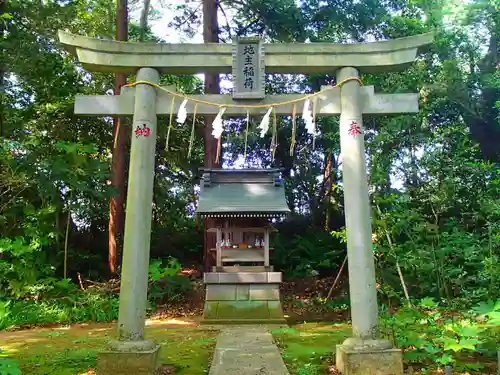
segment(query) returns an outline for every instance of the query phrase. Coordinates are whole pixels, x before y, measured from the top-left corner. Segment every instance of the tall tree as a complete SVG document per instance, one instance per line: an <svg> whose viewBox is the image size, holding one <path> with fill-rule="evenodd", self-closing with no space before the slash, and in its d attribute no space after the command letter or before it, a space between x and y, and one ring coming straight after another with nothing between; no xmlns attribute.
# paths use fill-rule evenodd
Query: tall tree
<svg viewBox="0 0 500 375"><path fill-rule="evenodd" d="M108 227L109 231L108 244L108 263L110 274L116 274L117 258L118 250L122 243L124 223L125 183L125 155L127 138L122 119L118 118L114 118L113 134L114 136L113 146L111 176L111 181L112 185L116 191L110 201L109 223ZM117 41L127 41L128 37L128 5L127 0L117 0L116 25L116 33L115 37ZM114 93L119 96L122 86L126 84L126 75L117 73L115 76Z"/></svg>
<svg viewBox="0 0 500 375"><path fill-rule="evenodd" d="M148 17L150 6L150 0L144 0L143 7L141 14L140 21L140 32L139 41L144 42L146 34L147 29Z"/></svg>
<svg viewBox="0 0 500 375"><path fill-rule="evenodd" d="M500 3L495 0L476 0L467 5L468 10L467 19L467 26L477 33L479 42L487 52L482 55L477 53L479 47L476 40L470 44L476 47L476 52L472 48L464 59L470 70L469 78L464 81L465 89L455 91L455 102L459 105L463 118L469 126L471 135L480 145L483 158L489 161L500 162L500 152L498 146L500 139L500 108L495 104L500 98L500 84L493 79L500 69Z"/></svg>
<svg viewBox="0 0 500 375"><path fill-rule="evenodd" d="M203 0L203 33L204 43L219 43L218 7L218 0ZM204 126L204 135L205 149L204 166L208 168L220 167L220 163L215 162L217 150L217 140L213 137L212 132L211 125L214 119L212 116L206 116ZM205 74L205 81L204 86L206 94L216 94L220 93L219 80L219 74Z"/></svg>
<svg viewBox="0 0 500 375"><path fill-rule="evenodd" d="M219 43L219 38L218 11L219 0L203 0L203 33L204 43ZM220 160L216 163L217 150L218 146L218 142L212 134L211 124L215 118L212 116L206 116L204 120L204 168L217 168L221 166ZM219 78L219 74L205 74L204 86L206 94L216 94L220 93ZM205 256L205 271L208 271L209 266L208 261L209 248L214 247L215 243L215 238L212 233L205 232L204 242ZM210 219L206 219L205 226L210 226Z"/></svg>

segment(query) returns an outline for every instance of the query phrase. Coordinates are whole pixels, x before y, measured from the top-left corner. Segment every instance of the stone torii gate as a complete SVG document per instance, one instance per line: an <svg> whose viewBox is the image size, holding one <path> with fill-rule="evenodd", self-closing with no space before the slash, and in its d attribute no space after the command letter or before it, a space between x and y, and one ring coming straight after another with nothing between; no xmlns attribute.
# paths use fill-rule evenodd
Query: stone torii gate
<svg viewBox="0 0 500 375"><path fill-rule="evenodd" d="M160 347L144 337L152 208L155 150L157 131L157 115L177 113L182 103L170 94L155 87L163 74L233 73L234 95L203 95L190 97L222 105L239 104L271 104L304 98L295 94L264 96L264 73L300 73L305 74L336 73L338 83L347 79L343 85L320 93L317 97L316 116L340 115L340 129L347 239L349 280L353 336L337 347L337 366L344 375L387 374L399 375L403 373L401 351L392 347L391 342L380 339L374 260L372 251L371 224L362 118L363 114L393 114L418 112L418 94L375 94L373 86L362 86L356 79L360 73L379 73L404 69L414 62L418 48L432 42L433 34L425 34L383 42L352 44L311 43L307 44L265 44L258 38L237 39L233 44L158 44L117 42L74 35L59 31L59 41L89 71L136 74L137 86L124 88L120 96L76 96L75 114L98 116L134 116L128 189L117 340L110 343L110 350L99 354L98 371L100 375L117 375L133 373L138 375L153 374ZM220 107L200 103L196 110L197 115L216 115ZM290 104L274 107L276 115L290 115L294 107ZM225 116L245 116L247 109L227 107ZM249 115L263 115L268 108L248 108ZM193 114L193 106L187 105L187 114Z"/></svg>

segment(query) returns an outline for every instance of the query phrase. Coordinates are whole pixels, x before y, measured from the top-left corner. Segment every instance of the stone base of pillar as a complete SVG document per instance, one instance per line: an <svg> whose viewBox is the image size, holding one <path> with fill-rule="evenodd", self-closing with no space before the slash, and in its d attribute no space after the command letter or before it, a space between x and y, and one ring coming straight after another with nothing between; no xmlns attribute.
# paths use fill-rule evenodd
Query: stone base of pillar
<svg viewBox="0 0 500 375"><path fill-rule="evenodd" d="M403 375L403 368L402 351L396 348L386 349L380 349L376 348L359 350L345 345L336 345L336 366L342 375Z"/></svg>
<svg viewBox="0 0 500 375"><path fill-rule="evenodd" d="M144 350L129 350L125 351L117 350L110 350L101 352L97 354L97 374L102 375L127 375L131 374L136 375L155 375L158 367L158 360L160 349L160 345L154 345L152 349Z"/></svg>

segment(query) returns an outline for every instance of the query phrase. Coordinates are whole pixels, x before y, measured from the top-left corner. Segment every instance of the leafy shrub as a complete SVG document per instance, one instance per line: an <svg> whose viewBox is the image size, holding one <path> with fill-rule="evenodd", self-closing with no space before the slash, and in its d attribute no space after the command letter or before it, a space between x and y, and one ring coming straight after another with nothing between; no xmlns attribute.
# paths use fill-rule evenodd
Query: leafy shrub
<svg viewBox="0 0 500 375"><path fill-rule="evenodd" d="M17 278L9 279L10 294L4 295L0 303L0 330L13 326L25 326L52 323L66 323L90 321L99 322L116 319L118 312L118 296L91 288L85 291L80 290L70 279L59 280L53 277L48 276L28 282L17 282Z"/></svg>
<svg viewBox="0 0 500 375"><path fill-rule="evenodd" d="M0 301L0 330L13 326L20 326L41 325L51 323L67 324L78 322L103 322L117 319L119 302L117 295L108 295L95 290L90 289L86 291L79 291L75 294L55 299L51 299L38 301L30 300L8 300Z"/></svg>
<svg viewBox="0 0 500 375"><path fill-rule="evenodd" d="M473 363L470 359L478 356L496 358L496 342L498 338L494 338L494 330L488 328L495 326L500 326L500 300L496 303L492 302L479 304L469 312L459 315L439 308L432 298L424 298L417 308L402 308L392 315L382 314L382 331L387 337L392 338L397 347L405 348L404 355L405 360L411 363L424 364L451 365L455 368L462 370L479 370L484 368L484 359L480 362Z"/></svg>
<svg viewBox="0 0 500 375"><path fill-rule="evenodd" d="M185 297L193 288L191 281L187 276L178 274L181 268L180 263L174 258L169 258L165 266L163 265L163 261L158 259L154 261L150 264L149 273L150 284L149 287L149 298L151 302L155 304L164 303L176 303L182 301Z"/></svg>
<svg viewBox="0 0 500 375"><path fill-rule="evenodd" d="M284 271L288 277L299 277L316 276L322 273L329 273L338 268L342 262L345 255L345 245L342 245L340 240L328 232L322 232L299 221L297 222L292 221L282 224L279 228L279 232L273 235L272 246L274 250L271 254L271 260L273 265Z"/></svg>
<svg viewBox="0 0 500 375"><path fill-rule="evenodd" d="M0 349L0 375L21 375L21 371L19 367L19 363L15 360L12 359L8 357L6 352Z"/></svg>
<svg viewBox="0 0 500 375"><path fill-rule="evenodd" d="M58 280L51 277L45 277L32 284L24 286L23 299L18 298L6 297L0 301L0 330L12 326L25 326L52 323L66 323L90 321L95 322L109 321L117 318L118 310L118 296L92 288L82 291L69 279Z"/></svg>
<svg viewBox="0 0 500 375"><path fill-rule="evenodd" d="M31 292L25 295L25 299L0 298L0 330L14 326L21 326L40 325L52 323L68 324L78 322L104 322L117 319L119 306L119 295L114 293L92 288L83 291L69 279L58 280L47 276L29 288ZM181 270L180 264L175 258L170 258L164 263L161 259L151 262L149 270L149 297L153 310L157 303L179 303L192 289L192 283L188 277L177 273Z"/></svg>
<svg viewBox="0 0 500 375"><path fill-rule="evenodd" d="M165 303L176 303L184 300L186 296L193 288L191 281L186 275L171 275L170 276L166 276L150 285L150 289L149 294L150 300L156 304Z"/></svg>
<svg viewBox="0 0 500 375"><path fill-rule="evenodd" d="M0 261L0 288L4 297L25 298L38 298L40 294L46 292L52 279L45 279L53 275L54 269L47 260L44 255L40 250L44 244L48 243L48 239L40 238L35 237L29 240L23 237L18 237L14 239L6 238L0 238L0 254L2 254ZM27 226L31 225L28 220Z"/></svg>

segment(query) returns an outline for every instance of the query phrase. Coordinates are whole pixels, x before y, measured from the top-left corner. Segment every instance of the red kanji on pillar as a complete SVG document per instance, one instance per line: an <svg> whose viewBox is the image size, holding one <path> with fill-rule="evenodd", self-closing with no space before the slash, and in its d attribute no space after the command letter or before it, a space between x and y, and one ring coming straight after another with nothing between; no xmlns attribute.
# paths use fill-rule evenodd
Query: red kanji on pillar
<svg viewBox="0 0 500 375"><path fill-rule="evenodd" d="M136 127L135 132L136 138L138 138L140 136L149 137L151 132L150 128L144 123L142 127L142 128L138 126Z"/></svg>
<svg viewBox="0 0 500 375"><path fill-rule="evenodd" d="M356 138L356 136L362 134L360 126L359 126L357 121L352 120L349 127L348 134L354 138Z"/></svg>

